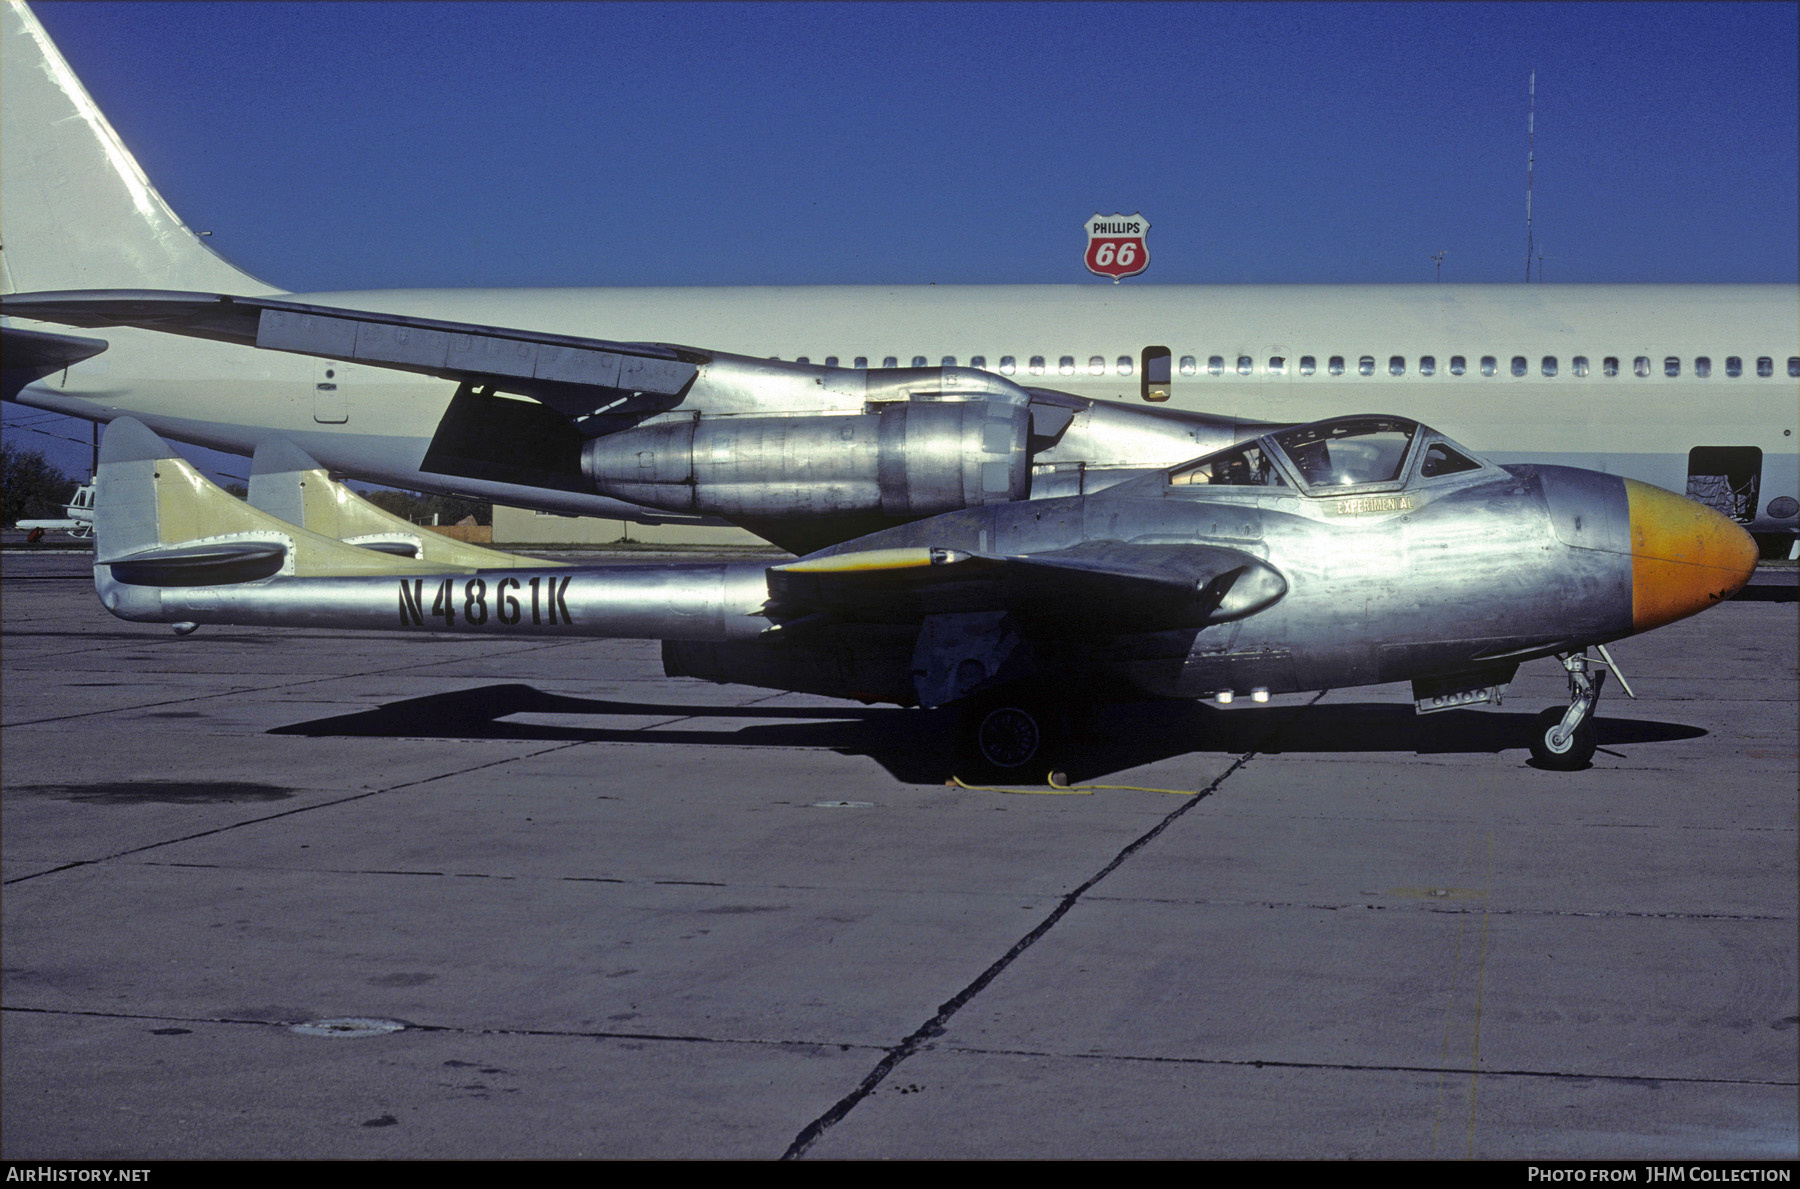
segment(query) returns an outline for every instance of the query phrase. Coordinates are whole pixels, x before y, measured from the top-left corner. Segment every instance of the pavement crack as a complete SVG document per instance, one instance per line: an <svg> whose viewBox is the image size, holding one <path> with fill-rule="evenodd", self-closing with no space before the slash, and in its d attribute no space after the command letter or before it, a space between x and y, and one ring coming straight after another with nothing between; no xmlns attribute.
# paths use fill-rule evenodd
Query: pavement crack
<svg viewBox="0 0 1800 1189"><path fill-rule="evenodd" d="M76 861L56 867L3 881L0 886L8 886L75 868L103 863L172 845L228 832L245 827L275 821L288 817L342 805L506 763L512 763L581 745L577 743L562 743L536 751L473 765L421 779L251 818L193 833L129 848L96 858ZM386 874L420 874L411 872L389 872Z"/></svg>
<svg viewBox="0 0 1800 1189"><path fill-rule="evenodd" d="M830 1050L836 1052L868 1050L882 1052L882 1046L858 1042L752 1037L712 1036L697 1034L574 1028L525 1028L487 1027L429 1023L401 1019L399 1032L448 1034L464 1036L585 1039L686 1044L706 1044L771 1048ZM210 1024L289 1029L307 1020L174 1015L75 1008L56 1008L7 1005L0 1012L59 1017L75 1017L162 1023Z"/></svg>
<svg viewBox="0 0 1800 1189"><path fill-rule="evenodd" d="M780 1159L799 1159L828 1131L878 1088L893 1070L927 1043L945 1033L950 1019L1047 933L1092 889L1214 792L1267 747L1302 710L1318 702L1331 691L1324 690L1274 724L1260 745L1237 757L1226 770L1119 851L1104 867L1061 898L1055 908L1037 925L963 989L939 1007L938 1012L892 1048L853 1091L801 1130Z"/></svg>
<svg viewBox="0 0 1800 1189"><path fill-rule="evenodd" d="M1441 1066L1375 1062L1339 1062L1257 1058L1183 1057L1112 1053L1061 1053L1050 1051L951 1045L941 1051L962 1055L1161 1064L1351 1072L1437 1074ZM1483 1067L1482 1078L1503 1077L1535 1078L1627 1083L1672 1083L1676 1084L1789 1087L1800 1083L1793 1079L1780 1079L1637 1073L1605 1073L1570 1070Z"/></svg>
<svg viewBox="0 0 1800 1189"><path fill-rule="evenodd" d="M6 886L77 868L106 862L178 843L190 841L299 814L345 804L386 793L400 791L494 767L526 761L537 757L589 744L588 740L572 740L517 755L510 755L401 783L326 801L244 820L187 835L146 844L92 859L79 860L0 882L0 886ZM246 691L232 692L178 700L197 701ZM569 646L559 642L517 651L534 651L544 648ZM777 694L751 700L743 705L750 705L782 695ZM387 668L349 676L362 676L392 671ZM292 683L298 685L340 678L332 677ZM377 874L441 874L409 872L380 872ZM468 658L452 658L438 663L455 663ZM695 716L680 716L670 721L684 721ZM131 707L125 709L142 709L146 707Z"/></svg>
<svg viewBox="0 0 1800 1189"><path fill-rule="evenodd" d="M1681 920L1762 923L1792 921L1792 917L1773 914L1609 909L1555 909L1520 907L1502 908L1479 903L1470 905L1439 904L1402 900L1386 903L1358 900L1330 902L1256 900L1225 898L1104 896L1096 894L1092 899L1109 903L1132 904L1140 903L1194 907L1221 907L1277 910L1407 912L1449 915L1489 915L1499 917Z"/></svg>

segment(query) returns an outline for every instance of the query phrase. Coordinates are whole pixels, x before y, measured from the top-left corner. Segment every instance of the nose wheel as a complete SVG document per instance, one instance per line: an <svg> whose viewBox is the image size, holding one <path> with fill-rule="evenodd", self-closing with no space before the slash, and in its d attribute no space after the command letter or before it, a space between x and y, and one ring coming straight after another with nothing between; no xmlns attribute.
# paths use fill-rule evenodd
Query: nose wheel
<svg viewBox="0 0 1800 1189"><path fill-rule="evenodd" d="M1539 767L1562 771L1577 770L1589 764L1596 749L1595 733L1591 718L1584 718L1574 729L1565 731L1564 722L1568 712L1555 706L1541 712L1535 719L1530 745L1531 756Z"/></svg>
<svg viewBox="0 0 1800 1189"><path fill-rule="evenodd" d="M1568 674L1571 698L1567 709L1547 708L1536 717L1530 741L1531 755L1537 766L1551 770L1570 771L1588 767L1596 748L1594 717L1607 670L1595 668L1584 653L1563 654L1560 658Z"/></svg>

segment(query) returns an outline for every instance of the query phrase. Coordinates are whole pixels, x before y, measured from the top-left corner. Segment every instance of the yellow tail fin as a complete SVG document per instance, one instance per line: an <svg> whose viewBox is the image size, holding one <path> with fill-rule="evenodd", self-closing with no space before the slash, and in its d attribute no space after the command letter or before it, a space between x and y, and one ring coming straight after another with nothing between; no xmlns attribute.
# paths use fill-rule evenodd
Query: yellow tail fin
<svg viewBox="0 0 1800 1189"><path fill-rule="evenodd" d="M477 566L402 557L362 547L296 525L233 496L210 482L163 440L134 418L120 417L106 427L96 479L95 522L95 565L132 568L162 585L199 585L247 581L278 575L321 577L469 572Z"/></svg>
<svg viewBox="0 0 1800 1189"><path fill-rule="evenodd" d="M299 527L363 548L413 558L440 568L468 567L477 569L548 568L564 564L514 554L471 544L422 528L371 503L345 485L330 479L326 470L300 448L282 437L266 440L255 452L249 483L249 504Z"/></svg>

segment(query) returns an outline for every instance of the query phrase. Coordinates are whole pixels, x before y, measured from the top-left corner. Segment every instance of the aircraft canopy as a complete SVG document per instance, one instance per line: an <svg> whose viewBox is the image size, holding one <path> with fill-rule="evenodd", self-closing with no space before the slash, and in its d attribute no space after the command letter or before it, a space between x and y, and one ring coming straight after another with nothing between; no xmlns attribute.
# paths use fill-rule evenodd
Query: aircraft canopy
<svg viewBox="0 0 1800 1189"><path fill-rule="evenodd" d="M1172 485L1251 486L1296 486L1309 495L1334 494L1348 488L1404 486L1416 442L1425 444L1416 477L1426 479L1479 469L1484 465L1428 427L1410 419L1383 415L1359 415L1334 418L1295 427L1233 446L1172 470L1169 481Z"/></svg>

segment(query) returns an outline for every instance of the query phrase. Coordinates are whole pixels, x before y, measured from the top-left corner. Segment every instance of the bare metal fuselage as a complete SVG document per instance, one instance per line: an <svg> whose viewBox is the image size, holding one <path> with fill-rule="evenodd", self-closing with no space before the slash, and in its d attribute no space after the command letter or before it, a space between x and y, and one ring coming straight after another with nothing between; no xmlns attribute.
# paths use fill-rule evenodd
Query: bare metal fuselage
<svg viewBox="0 0 1800 1189"><path fill-rule="evenodd" d="M103 511L98 589L107 608L127 619L504 635L662 638L668 672L876 701L934 704L1027 676L1101 695L1188 698L1235 691L1267 694L1408 680L1470 687L1505 683L1520 661L1604 643L1708 606L1743 582L1755 557L1742 530L1696 504L1613 476L1558 467L1499 466L1467 460L1468 471L1430 476L1425 446L1446 442L1421 429L1394 481L1339 492L1291 481L1277 486L1184 486L1160 472L1095 495L1006 503L942 514L826 549L791 567L752 562L403 573L388 577L250 575L252 581L175 580L166 562L117 557ZM1054 588L1058 572L1038 570L1026 580L944 565L942 580L914 589L895 588L889 559L931 557L1006 564L1075 557L1093 568L1069 572L1093 585ZM784 597L777 575L819 570L840 584L865 571L869 586L861 597ZM1180 578L1195 549L1203 553L1199 579L1151 590L1106 585L1141 570ZM1714 540L1711 553L1666 560L1658 539ZM1207 579L1227 571L1238 592L1222 601L1203 598ZM123 490L124 463L103 469L102 492ZM959 685L950 672L973 661L979 672ZM1659 522L1688 514L1701 518L1662 532ZM1654 567L1678 565L1674 581Z"/></svg>

